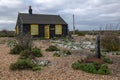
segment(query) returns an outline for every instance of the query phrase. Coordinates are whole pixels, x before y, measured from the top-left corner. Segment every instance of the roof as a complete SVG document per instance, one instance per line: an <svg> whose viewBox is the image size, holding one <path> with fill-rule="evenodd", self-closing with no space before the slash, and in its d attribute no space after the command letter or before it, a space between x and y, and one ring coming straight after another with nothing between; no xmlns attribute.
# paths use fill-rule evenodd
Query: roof
<svg viewBox="0 0 120 80"><path fill-rule="evenodd" d="M23 25L24 24L68 24L58 15L54 15L40 14L31 14L23 13L19 13L18 15Z"/></svg>

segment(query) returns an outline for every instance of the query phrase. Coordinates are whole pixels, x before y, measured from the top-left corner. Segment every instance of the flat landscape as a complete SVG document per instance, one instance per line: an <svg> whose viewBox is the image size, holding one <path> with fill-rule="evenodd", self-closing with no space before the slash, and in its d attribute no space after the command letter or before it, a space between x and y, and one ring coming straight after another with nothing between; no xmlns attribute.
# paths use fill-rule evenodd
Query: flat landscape
<svg viewBox="0 0 120 80"><path fill-rule="evenodd" d="M19 56L20 55L13 55L9 54L10 50L10 48L7 44L7 41L12 40L12 38L0 38L0 40L5 41L5 43L0 44L0 80L120 80L120 59L120 55L110 55L112 54L105 55L108 57L112 59L113 60L113 64L108 64L108 66L111 70L111 74L107 75L102 75L87 73L83 71L79 70L73 70L71 66L72 63L76 61L86 57L90 52L87 50L72 50L71 53L73 54L65 57L64 56L58 57L54 57L52 56L52 52L46 52L45 50L50 44L51 46L50 40L38 40L34 41L34 45L42 50L43 57L38 58L38 59L43 60L49 60L51 63L51 65L45 66L42 70L38 71L26 70L21 70L13 71L9 69L10 64L16 62ZM63 49L62 47L61 49Z"/></svg>

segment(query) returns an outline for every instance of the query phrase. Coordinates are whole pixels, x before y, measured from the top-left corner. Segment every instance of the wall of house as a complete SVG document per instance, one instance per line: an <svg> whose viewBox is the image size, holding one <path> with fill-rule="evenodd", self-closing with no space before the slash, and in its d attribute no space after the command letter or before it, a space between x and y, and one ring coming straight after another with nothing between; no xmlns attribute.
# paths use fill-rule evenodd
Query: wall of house
<svg viewBox="0 0 120 80"><path fill-rule="evenodd" d="M55 25L53 24L51 24L50 27L49 31L50 29L50 38L56 37L60 37L64 36L64 38L67 34L68 36L68 25L62 25L62 35L56 35L55 32ZM44 30L45 32L44 26L49 24L40 24L38 25L39 29L38 27L39 33L38 35L34 35L34 37L43 37L43 39L45 34ZM31 25L29 24L24 24L23 27L23 31L26 35L26 33L30 33L31 29Z"/></svg>

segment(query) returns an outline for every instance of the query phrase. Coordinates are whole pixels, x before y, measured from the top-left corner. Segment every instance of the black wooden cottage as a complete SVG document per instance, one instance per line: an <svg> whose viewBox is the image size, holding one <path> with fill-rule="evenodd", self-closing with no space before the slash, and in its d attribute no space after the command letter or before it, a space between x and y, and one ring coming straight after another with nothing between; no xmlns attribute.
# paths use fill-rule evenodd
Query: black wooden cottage
<svg viewBox="0 0 120 80"><path fill-rule="evenodd" d="M30 6L29 13L30 14L24 13L18 13L18 16L16 25L15 30L18 35L23 33L25 34L29 33L34 37L42 37L47 38L60 37L64 36L64 37L68 35L68 24L58 15L54 15L38 14L32 14L32 11Z"/></svg>

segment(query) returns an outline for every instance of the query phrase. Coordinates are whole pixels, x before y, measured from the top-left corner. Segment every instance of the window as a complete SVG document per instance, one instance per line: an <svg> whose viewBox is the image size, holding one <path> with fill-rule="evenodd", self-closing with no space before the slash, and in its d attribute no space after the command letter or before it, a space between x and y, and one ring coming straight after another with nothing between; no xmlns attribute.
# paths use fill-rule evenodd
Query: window
<svg viewBox="0 0 120 80"><path fill-rule="evenodd" d="M55 25L55 34L57 35L61 35L62 33L62 25Z"/></svg>
<svg viewBox="0 0 120 80"><path fill-rule="evenodd" d="M32 23L31 28L31 35L38 35L39 34L38 25L33 25Z"/></svg>

